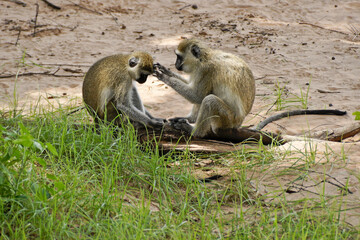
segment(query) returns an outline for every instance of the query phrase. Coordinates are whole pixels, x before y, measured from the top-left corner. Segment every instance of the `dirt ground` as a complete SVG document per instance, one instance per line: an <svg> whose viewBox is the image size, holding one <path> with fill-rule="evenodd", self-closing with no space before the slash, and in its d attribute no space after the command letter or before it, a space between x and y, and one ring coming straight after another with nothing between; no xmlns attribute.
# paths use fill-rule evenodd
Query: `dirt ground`
<svg viewBox="0 0 360 240"><path fill-rule="evenodd" d="M174 70L175 57L174 50L181 38L195 36L206 42L212 47L239 55L249 64L256 78L257 95L252 111L245 121L246 125L256 124L265 117L275 113L277 94L282 91L285 109L295 109L305 102L309 109L336 109L348 111L347 116L300 116L282 119L264 129L294 135L325 129L333 129L355 122L352 112L360 110L360 1L261 0L225 1L212 0L194 1L167 1L163 0L143 1L115 1L67 0L51 1L62 9L54 9L42 1L28 0L25 7L10 0L1 0L0 5L1 24L0 45L0 100L2 108L7 108L17 95L19 107L30 109L39 103L56 107L60 105L78 106L82 104L81 95L82 79L88 68L97 60L110 54L143 50L153 55L156 61ZM349 183L351 188L348 201L356 205L348 220L355 225L359 224L359 205L360 137L358 133L345 143L297 141L276 149L280 154L287 153L281 165L285 167L309 148L316 149L316 161L329 163L326 168L343 184ZM153 115L166 118L185 115L191 110L191 104L155 78L151 76L146 83L139 86L141 97ZM254 184L260 193L265 185L272 185L263 176ZM299 186L296 190L284 192L293 198L305 197ZM329 194L339 193L339 189L330 183ZM315 170L308 175L314 181L316 173L323 172L325 168ZM281 183L291 182L291 178L282 176ZM336 169L327 167L340 161ZM207 176L215 174L215 170L205 172ZM329 177L329 181L319 181L325 184L334 180ZM290 187L295 188L293 180Z"/></svg>

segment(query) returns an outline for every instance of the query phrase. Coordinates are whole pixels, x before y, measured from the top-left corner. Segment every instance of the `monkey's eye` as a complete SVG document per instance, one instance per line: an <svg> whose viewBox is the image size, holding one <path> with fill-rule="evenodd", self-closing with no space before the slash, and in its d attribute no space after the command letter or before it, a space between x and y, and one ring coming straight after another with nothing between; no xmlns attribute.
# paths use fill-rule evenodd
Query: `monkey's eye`
<svg viewBox="0 0 360 240"><path fill-rule="evenodd" d="M201 49L200 51L200 49L197 45L193 45L191 48L191 53L192 53L194 57L199 58L200 56Z"/></svg>
<svg viewBox="0 0 360 240"><path fill-rule="evenodd" d="M139 59L134 57L130 59L129 62L129 66L132 68L136 66L138 64L139 60Z"/></svg>

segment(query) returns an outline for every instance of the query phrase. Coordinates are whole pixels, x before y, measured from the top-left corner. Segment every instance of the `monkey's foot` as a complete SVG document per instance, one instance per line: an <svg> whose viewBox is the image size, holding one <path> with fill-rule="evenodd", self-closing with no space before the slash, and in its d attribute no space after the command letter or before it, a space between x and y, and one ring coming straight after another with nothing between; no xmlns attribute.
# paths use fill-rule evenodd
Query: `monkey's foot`
<svg viewBox="0 0 360 240"><path fill-rule="evenodd" d="M178 130L186 132L187 134L191 134L193 130L193 126L190 125L186 118L176 118L176 121L172 121L172 119L168 120L170 121L170 125L174 128Z"/></svg>
<svg viewBox="0 0 360 240"><path fill-rule="evenodd" d="M188 118L184 117L176 117L174 118L170 118L169 121L170 123L174 123L179 122L179 121L184 122L188 121L189 123Z"/></svg>

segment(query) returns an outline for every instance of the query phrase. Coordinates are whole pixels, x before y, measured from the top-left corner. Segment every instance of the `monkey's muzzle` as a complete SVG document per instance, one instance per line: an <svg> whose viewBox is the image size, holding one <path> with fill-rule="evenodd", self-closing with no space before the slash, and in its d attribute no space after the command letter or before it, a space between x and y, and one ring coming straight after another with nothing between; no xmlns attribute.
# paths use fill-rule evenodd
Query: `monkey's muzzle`
<svg viewBox="0 0 360 240"><path fill-rule="evenodd" d="M146 74L141 74L139 78L135 80L139 83L142 84L146 82L147 78L148 75Z"/></svg>
<svg viewBox="0 0 360 240"><path fill-rule="evenodd" d="M177 55L177 60L176 58L175 66L177 70L182 71L183 69L183 58L181 56Z"/></svg>

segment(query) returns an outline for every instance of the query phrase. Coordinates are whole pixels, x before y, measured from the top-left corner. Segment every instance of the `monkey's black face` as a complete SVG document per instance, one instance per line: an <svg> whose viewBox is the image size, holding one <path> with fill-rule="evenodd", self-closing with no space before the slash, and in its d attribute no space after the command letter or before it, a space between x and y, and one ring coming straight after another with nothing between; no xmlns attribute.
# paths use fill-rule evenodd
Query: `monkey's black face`
<svg viewBox="0 0 360 240"><path fill-rule="evenodd" d="M142 84L146 82L148 75L149 74L140 74L140 77L137 79L135 80L139 83Z"/></svg>
<svg viewBox="0 0 360 240"><path fill-rule="evenodd" d="M176 69L180 71L183 71L183 57L177 54L177 57L175 65Z"/></svg>

